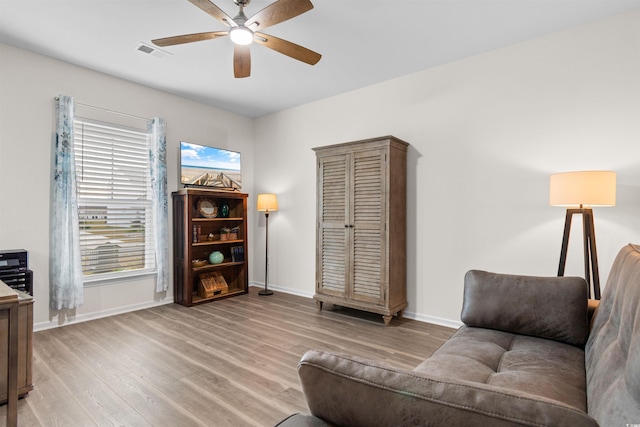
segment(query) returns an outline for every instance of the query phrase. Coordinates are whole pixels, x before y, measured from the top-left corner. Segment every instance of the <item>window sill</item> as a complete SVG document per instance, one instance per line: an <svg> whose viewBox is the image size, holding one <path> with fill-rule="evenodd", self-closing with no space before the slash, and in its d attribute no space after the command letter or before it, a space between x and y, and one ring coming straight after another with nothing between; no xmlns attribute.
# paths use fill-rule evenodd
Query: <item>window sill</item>
<svg viewBox="0 0 640 427"><path fill-rule="evenodd" d="M107 285L115 283L121 283L127 281L133 281L142 279L148 277L153 277L156 273L156 269L150 270L139 270L135 272L119 273L112 273L104 274L94 277L88 276L83 278L83 287L89 287Z"/></svg>

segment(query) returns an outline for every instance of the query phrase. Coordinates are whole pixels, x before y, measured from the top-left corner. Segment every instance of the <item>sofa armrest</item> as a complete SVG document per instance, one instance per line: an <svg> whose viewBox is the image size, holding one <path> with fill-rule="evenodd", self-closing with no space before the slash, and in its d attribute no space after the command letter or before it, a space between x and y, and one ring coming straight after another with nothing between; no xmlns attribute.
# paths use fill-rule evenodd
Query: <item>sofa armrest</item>
<svg viewBox="0 0 640 427"><path fill-rule="evenodd" d="M596 422L585 413L558 402L525 393L479 383L452 380L400 369L354 357L317 351L308 351L297 366L305 396L312 414L336 426L461 426L480 425L503 426L526 425L583 426L597 426Z"/></svg>
<svg viewBox="0 0 640 427"><path fill-rule="evenodd" d="M577 277L544 277L524 276L490 273L484 271L472 270L465 274L463 307L461 317L462 322L469 326L493 329L554 340L580 347L584 346L589 335L588 306L588 287L584 279Z"/></svg>

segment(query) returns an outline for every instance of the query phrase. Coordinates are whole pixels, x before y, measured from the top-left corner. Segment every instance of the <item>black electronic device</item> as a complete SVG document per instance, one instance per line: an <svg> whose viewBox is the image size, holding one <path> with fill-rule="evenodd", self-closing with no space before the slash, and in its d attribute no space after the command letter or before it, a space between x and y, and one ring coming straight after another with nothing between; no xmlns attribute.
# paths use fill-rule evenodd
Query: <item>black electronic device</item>
<svg viewBox="0 0 640 427"><path fill-rule="evenodd" d="M26 250L19 249L17 250L0 250L0 272L11 271L26 271L28 268L28 254Z"/></svg>
<svg viewBox="0 0 640 427"><path fill-rule="evenodd" d="M33 295L33 275L32 271L28 269L28 251L21 249L15 250L0 250L0 280L10 287Z"/></svg>

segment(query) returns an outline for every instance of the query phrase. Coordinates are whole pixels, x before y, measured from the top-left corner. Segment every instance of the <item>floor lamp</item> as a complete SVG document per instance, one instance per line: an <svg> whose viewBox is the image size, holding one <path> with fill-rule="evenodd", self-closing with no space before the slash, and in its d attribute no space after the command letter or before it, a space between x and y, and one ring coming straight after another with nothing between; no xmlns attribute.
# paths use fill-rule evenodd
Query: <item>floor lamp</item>
<svg viewBox="0 0 640 427"><path fill-rule="evenodd" d="M275 194L259 194L257 200L257 211L261 211L265 212L265 227L266 231L265 244L266 248L265 253L265 277L264 290L259 291L259 295L272 295L273 291L268 290L268 268L269 264L268 253L268 228L269 212L278 210L277 200Z"/></svg>
<svg viewBox="0 0 640 427"><path fill-rule="evenodd" d="M558 276L564 276L572 217L576 214L582 215L583 221L583 243L585 279L589 288L590 298L600 300L600 286L595 235L592 206L614 206L616 199L616 172L604 171L580 171L576 172L559 173L550 176L550 205L555 206L563 206L567 207L562 245L558 270Z"/></svg>

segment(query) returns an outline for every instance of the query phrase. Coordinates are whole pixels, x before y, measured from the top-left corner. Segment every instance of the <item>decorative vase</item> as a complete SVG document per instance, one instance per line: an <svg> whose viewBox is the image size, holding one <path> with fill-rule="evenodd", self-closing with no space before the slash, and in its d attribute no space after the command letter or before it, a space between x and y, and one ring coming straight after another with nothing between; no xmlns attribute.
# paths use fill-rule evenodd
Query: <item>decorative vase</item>
<svg viewBox="0 0 640 427"><path fill-rule="evenodd" d="M212 264L218 264L222 263L224 259L224 255L219 251L215 251L210 253L209 258L209 262Z"/></svg>
<svg viewBox="0 0 640 427"><path fill-rule="evenodd" d="M225 218L229 217L229 206L227 202L223 202L222 206L221 207L221 217Z"/></svg>

